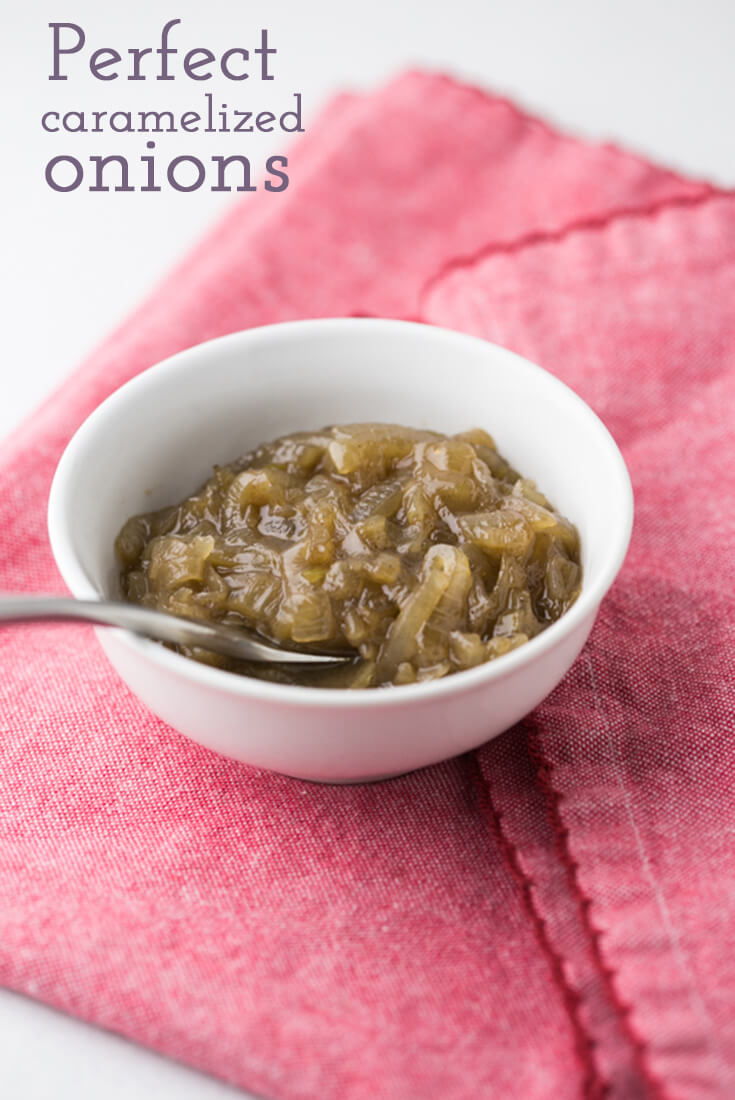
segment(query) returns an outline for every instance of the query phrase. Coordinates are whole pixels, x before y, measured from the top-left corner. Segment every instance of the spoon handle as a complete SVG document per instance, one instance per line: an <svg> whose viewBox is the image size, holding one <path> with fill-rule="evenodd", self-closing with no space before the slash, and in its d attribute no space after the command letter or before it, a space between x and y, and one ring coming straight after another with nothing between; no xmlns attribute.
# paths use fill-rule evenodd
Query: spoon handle
<svg viewBox="0 0 735 1100"><path fill-rule="evenodd" d="M219 654L239 659L286 665L335 665L345 663L344 657L286 650L256 639L243 630L224 624L212 624L188 619L118 601L89 601L63 597L29 596L2 596L0 600L0 624L40 621L81 621L126 629L136 634L162 641L206 648Z"/></svg>

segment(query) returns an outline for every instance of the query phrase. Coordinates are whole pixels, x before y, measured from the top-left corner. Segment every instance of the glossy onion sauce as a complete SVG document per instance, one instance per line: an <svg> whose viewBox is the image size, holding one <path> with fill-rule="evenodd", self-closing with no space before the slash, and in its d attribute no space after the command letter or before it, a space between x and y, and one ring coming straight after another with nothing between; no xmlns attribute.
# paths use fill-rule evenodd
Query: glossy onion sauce
<svg viewBox="0 0 735 1100"><path fill-rule="evenodd" d="M232 463L217 468L204 486L180 503L127 520L116 541L123 595L131 602L189 617L239 625L288 646L355 652L360 659L341 669L291 671L229 660L201 650L181 649L186 655L243 674L307 685L360 688L411 683L439 678L502 656L544 630L572 605L581 588L580 544L576 528L557 512L532 481L521 477L501 456L486 431L474 430L450 437L429 431L376 423L335 426L316 432L299 432L262 445Z"/></svg>

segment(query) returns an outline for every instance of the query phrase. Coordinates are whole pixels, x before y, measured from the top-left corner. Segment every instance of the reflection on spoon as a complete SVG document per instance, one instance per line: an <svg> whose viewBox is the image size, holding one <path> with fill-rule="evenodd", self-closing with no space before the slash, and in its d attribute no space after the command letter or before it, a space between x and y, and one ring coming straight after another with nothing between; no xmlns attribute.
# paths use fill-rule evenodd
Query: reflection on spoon
<svg viewBox="0 0 735 1100"><path fill-rule="evenodd" d="M82 621L126 629L136 634L166 642L204 648L221 655L242 660L290 666L295 665L321 667L344 665L355 659L356 654L307 652L285 649L233 626L192 620L118 601L87 601L55 596L2 596L0 600L0 624L39 621Z"/></svg>

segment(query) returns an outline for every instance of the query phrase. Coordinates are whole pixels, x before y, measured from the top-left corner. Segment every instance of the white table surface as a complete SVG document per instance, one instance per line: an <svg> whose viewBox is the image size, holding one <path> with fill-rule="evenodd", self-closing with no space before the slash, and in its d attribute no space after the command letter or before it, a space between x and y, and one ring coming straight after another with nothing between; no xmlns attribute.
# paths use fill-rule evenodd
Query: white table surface
<svg viewBox="0 0 735 1100"><path fill-rule="evenodd" d="M301 91L306 125L326 98L339 88L369 88L406 66L444 69L514 97L523 106L582 136L615 140L662 163L730 187L735 186L735 4L730 0L471 0L374 0L366 6L339 0L252 0L246 5L224 0L181 0L173 6L151 0L127 0L125 6L78 0L73 4L36 0L32 3L2 5L4 136L0 238L4 338L0 437L10 431L136 303L232 198L203 190L189 194L56 194L43 181L43 166L52 155L70 152L80 157L124 151L132 160L143 152L141 135L128 135L120 146L97 134L54 139L40 130L40 114L58 104L95 109L187 108L203 89L182 78L166 85L167 104L154 83L102 85L76 66L67 84L49 83L50 21L80 22L92 47L156 45L162 23L175 16L182 18L182 45L248 46L265 25L278 51L273 84L251 88L251 99L264 107ZM16 1100L126 1100L137 1096L200 1100L248 1095L17 995L0 991L0 1079L3 1095ZM166 158L192 151L203 157L234 151L218 136L173 136L158 143ZM282 140L273 137L247 138L254 160L281 150ZM211 89L230 103L252 101L222 80Z"/></svg>

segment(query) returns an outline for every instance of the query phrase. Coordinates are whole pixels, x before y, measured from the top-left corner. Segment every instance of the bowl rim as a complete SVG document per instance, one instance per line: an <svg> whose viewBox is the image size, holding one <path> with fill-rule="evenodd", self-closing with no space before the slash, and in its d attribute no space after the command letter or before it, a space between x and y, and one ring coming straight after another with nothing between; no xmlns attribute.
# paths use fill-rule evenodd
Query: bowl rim
<svg viewBox="0 0 735 1100"><path fill-rule="evenodd" d="M101 593L90 581L75 554L69 524L69 509L75 464L99 428L128 394L146 386L151 377L174 372L184 363L228 345L283 335L298 337L300 333L337 333L346 329L385 328L422 330L422 334L481 346L495 354L501 353L532 376L539 375L587 418L609 460L613 488L618 495L622 521L614 532L603 561L569 610L540 634L509 653L472 668L435 680L399 686L401 691L324 688L276 683L240 675L195 661L126 630L107 628L128 648L169 672L226 694L294 706L363 708L410 704L465 692L490 682L506 678L520 668L534 661L574 632L596 610L618 574L628 550L633 524L634 499L630 476L617 444L600 418L578 394L549 371L509 349L461 331L415 322L384 318L344 317L281 322L242 330L193 345L150 366L117 388L86 417L69 441L56 467L49 495L47 520L51 551L64 581L76 599L100 599Z"/></svg>

